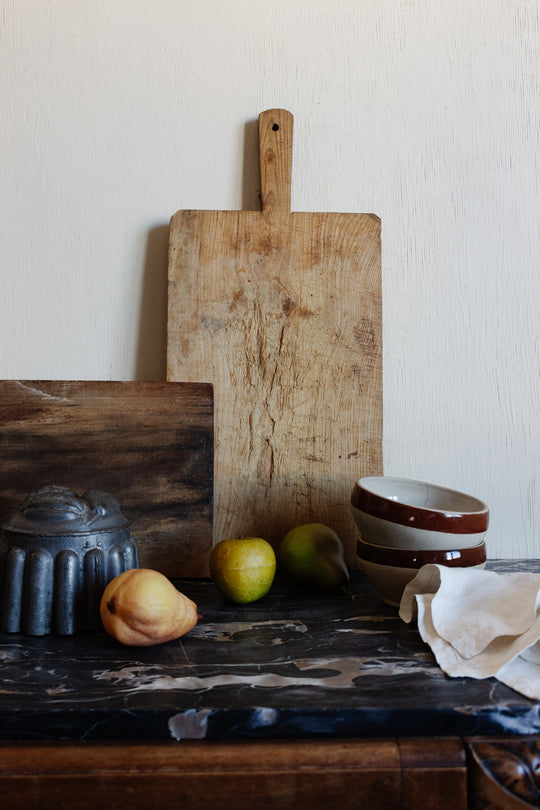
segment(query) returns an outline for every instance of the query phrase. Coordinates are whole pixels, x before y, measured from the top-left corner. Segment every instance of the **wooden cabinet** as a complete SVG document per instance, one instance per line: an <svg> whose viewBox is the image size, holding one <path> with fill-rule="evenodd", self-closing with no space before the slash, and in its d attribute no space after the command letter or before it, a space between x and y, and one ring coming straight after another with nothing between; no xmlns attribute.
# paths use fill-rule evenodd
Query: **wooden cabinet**
<svg viewBox="0 0 540 810"><path fill-rule="evenodd" d="M110 810L165 810L184 807L194 810L255 810L266 809L315 810L319 808L387 810L411 810L450 807L454 810L467 807L465 753L460 739L290 741L217 743L204 741L179 743L37 743L3 744L0 748L0 794L9 810L87 810L101 806Z"/></svg>
<svg viewBox="0 0 540 810"><path fill-rule="evenodd" d="M304 810L364 808L368 810L466 810L523 810L540 806L540 741L537 737L514 738L431 738L370 740L272 741L216 742L206 741L166 742L97 742L0 743L0 794L3 806L12 810L90 810L101 807L111 810L171 810L184 807L193 810L261 810Z"/></svg>

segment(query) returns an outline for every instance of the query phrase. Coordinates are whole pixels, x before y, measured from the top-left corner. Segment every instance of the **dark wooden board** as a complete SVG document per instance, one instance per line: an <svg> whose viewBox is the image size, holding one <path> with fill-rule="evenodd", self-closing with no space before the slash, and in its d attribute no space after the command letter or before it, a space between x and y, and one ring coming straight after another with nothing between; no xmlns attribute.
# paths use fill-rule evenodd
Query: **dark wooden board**
<svg viewBox="0 0 540 810"><path fill-rule="evenodd" d="M142 566L154 568L171 577L208 576L208 555L212 545L213 452L213 390L210 384L84 381L0 381L0 523L8 519L28 493L47 485L68 486L79 494L91 489L102 489L116 496L139 544Z"/></svg>

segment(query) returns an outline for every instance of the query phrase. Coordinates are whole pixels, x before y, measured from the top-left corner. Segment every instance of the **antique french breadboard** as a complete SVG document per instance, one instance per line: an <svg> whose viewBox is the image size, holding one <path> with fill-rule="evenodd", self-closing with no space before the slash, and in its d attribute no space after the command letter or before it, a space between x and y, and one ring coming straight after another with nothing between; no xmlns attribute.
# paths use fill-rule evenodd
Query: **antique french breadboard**
<svg viewBox="0 0 540 810"><path fill-rule="evenodd" d="M259 152L262 211L180 210L170 219L167 378L172 381L211 382L214 386L215 452L214 463L214 543L228 537L259 535L277 545L284 533L297 524L314 521L328 523L341 535L348 564L356 569L356 531L349 509L350 492L357 477L382 473L382 328L380 218L372 214L290 212L293 116L285 110L269 110L259 115Z"/></svg>

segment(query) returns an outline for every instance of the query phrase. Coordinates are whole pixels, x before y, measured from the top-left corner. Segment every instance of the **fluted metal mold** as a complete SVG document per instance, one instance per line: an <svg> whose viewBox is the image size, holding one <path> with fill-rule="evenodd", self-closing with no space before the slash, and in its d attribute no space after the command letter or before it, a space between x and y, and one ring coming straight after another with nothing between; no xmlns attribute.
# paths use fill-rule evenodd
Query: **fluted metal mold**
<svg viewBox="0 0 540 810"><path fill-rule="evenodd" d="M118 505L111 496L104 494L107 507L90 520L80 521L76 527L71 519L59 525L57 502L53 534L45 533L47 512L39 511L39 533L33 533L20 516L3 526L0 538L0 589L1 629L5 632L38 636L47 634L68 635L83 631L94 631L101 628L99 609L100 600L107 583L125 570L139 567L139 555L137 542L130 534L129 524L119 511ZM91 504L102 503L101 493L92 492ZM31 501L32 521L38 512L35 503ZM60 489L60 495L66 491L61 488L46 488L37 494ZM96 531L88 531L88 522L94 522ZM111 503L114 513L111 519Z"/></svg>

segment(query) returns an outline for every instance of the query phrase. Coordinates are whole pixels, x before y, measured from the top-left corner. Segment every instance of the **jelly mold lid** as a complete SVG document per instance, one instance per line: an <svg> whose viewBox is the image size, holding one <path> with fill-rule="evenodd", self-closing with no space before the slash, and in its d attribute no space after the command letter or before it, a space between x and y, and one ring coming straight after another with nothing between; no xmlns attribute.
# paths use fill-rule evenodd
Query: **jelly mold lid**
<svg viewBox="0 0 540 810"><path fill-rule="evenodd" d="M80 496L67 487L54 485L45 487L29 494L14 514L2 527L5 531L39 534L67 534L106 531L128 527L129 522L122 513L117 499L111 494L98 490L89 490Z"/></svg>

